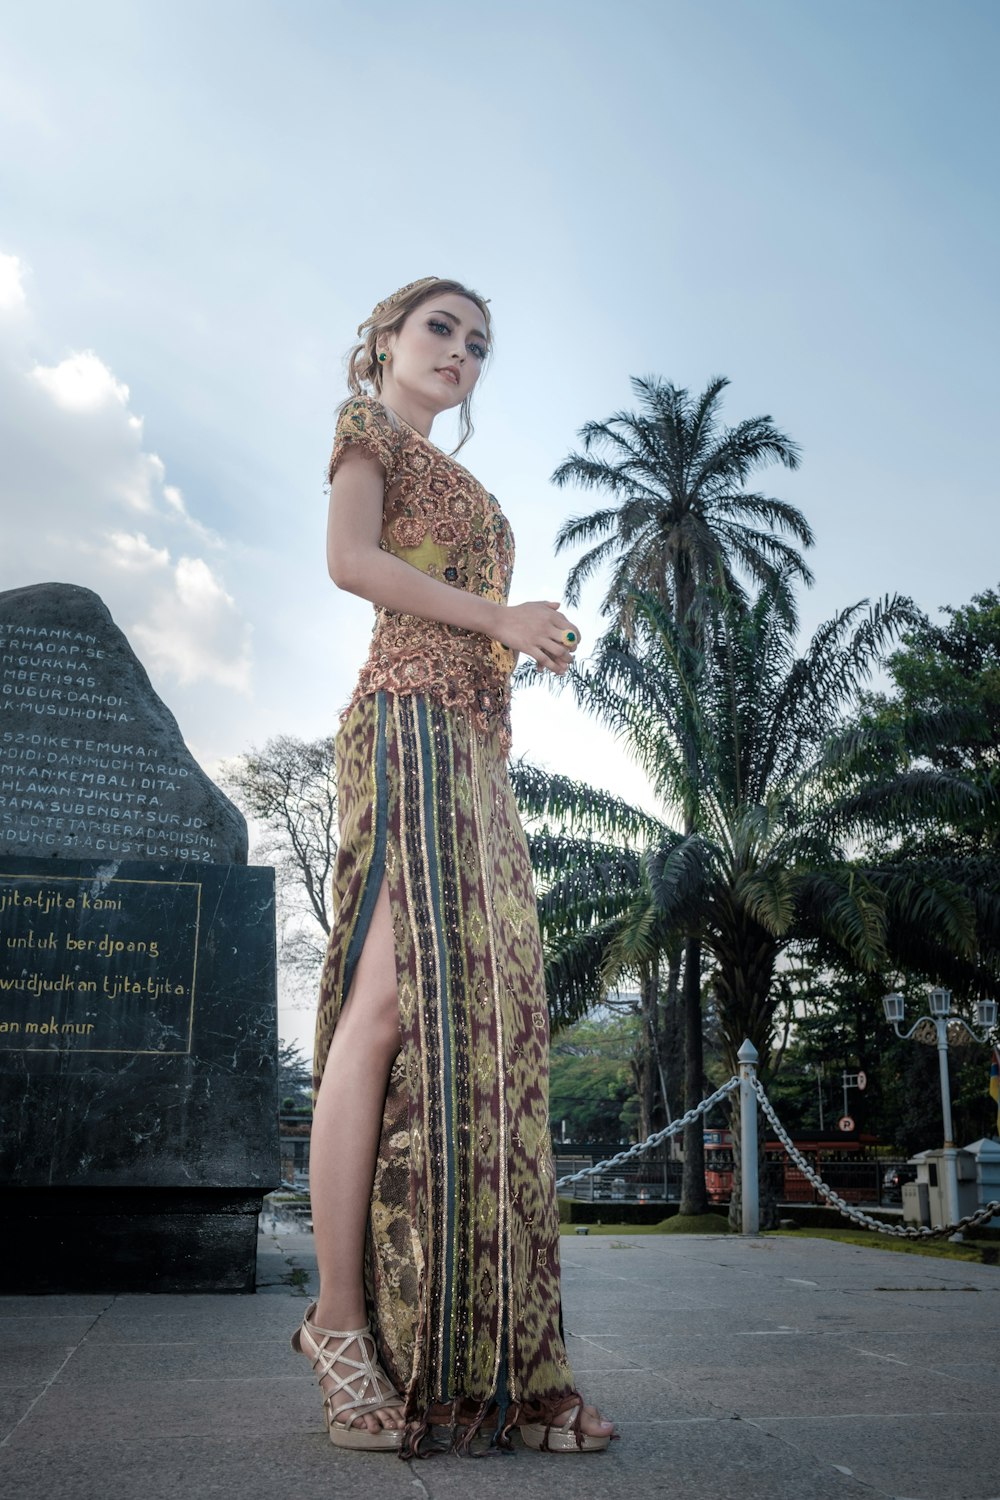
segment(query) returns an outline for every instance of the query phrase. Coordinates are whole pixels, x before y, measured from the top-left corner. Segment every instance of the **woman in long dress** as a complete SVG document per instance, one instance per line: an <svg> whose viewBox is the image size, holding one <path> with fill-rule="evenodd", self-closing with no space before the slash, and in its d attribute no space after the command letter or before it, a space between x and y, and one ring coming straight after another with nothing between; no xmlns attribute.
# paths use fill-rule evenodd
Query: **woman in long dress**
<svg viewBox="0 0 1000 1500"><path fill-rule="evenodd" d="M427 277L386 298L360 327L330 464L329 569L336 585L373 601L376 617L371 647L336 740L340 844L334 874L335 917L322 974L316 1038L310 1193L321 1291L292 1340L318 1373L330 1438L340 1446L394 1449L406 1457L428 1450L432 1425L450 1426L453 1447L467 1453L475 1434L492 1430L494 1446L507 1447L515 1424L530 1446L571 1453L606 1448L613 1428L575 1389L562 1335L558 1218L548 1120L548 1018L530 862L508 776L510 674L520 651L557 674L567 670L577 633L553 602L507 605L514 541L498 503L465 468L428 441L434 417L459 405L468 435L470 397L491 345L486 301L456 282Z"/></svg>

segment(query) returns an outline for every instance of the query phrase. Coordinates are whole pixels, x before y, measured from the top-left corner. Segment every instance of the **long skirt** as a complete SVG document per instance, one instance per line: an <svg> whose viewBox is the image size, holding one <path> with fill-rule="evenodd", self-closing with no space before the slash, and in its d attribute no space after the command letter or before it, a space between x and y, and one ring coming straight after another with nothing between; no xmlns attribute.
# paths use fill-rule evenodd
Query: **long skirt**
<svg viewBox="0 0 1000 1500"><path fill-rule="evenodd" d="M365 1282L370 1318L385 1369L406 1400L403 1456L417 1452L431 1422L450 1421L464 1450L485 1417L494 1415L499 1446L518 1417L549 1420L575 1393L563 1339L559 1279L559 1227L548 1119L548 1022L540 939L528 852L499 739L478 729L469 718L421 697L377 693L353 706L336 740L340 840L334 875L334 920L321 981L313 1081L318 1089L333 1032L362 949L384 876L391 904L402 1046L389 1080L368 1224Z"/></svg>

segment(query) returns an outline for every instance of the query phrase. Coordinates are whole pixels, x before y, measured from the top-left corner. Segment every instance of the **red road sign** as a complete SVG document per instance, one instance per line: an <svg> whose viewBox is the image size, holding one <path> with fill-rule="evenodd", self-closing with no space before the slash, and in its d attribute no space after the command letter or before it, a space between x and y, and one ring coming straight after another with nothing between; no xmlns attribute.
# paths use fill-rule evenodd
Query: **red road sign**
<svg viewBox="0 0 1000 1500"><path fill-rule="evenodd" d="M846 1133L853 1132L855 1128L855 1123L854 1118L848 1115L844 1115L838 1122L838 1127L841 1131Z"/></svg>

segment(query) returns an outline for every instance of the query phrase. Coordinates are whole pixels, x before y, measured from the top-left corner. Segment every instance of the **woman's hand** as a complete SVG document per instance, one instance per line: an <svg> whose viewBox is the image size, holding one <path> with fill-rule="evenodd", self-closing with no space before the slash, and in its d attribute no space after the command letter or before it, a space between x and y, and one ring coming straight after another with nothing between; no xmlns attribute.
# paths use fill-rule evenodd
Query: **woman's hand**
<svg viewBox="0 0 1000 1500"><path fill-rule="evenodd" d="M366 450L348 447L331 481L327 552L330 575L337 586L358 595L378 606L480 633L534 659L538 667L562 675L567 670L579 637L576 627L560 612L558 604L541 600L510 607L436 579L381 547L385 482L385 474L379 462Z"/></svg>
<svg viewBox="0 0 1000 1500"><path fill-rule="evenodd" d="M561 675L565 673L571 663L579 638L577 627L562 614L557 603L546 601L533 601L514 606L505 606L500 638L505 645L534 659L537 667Z"/></svg>

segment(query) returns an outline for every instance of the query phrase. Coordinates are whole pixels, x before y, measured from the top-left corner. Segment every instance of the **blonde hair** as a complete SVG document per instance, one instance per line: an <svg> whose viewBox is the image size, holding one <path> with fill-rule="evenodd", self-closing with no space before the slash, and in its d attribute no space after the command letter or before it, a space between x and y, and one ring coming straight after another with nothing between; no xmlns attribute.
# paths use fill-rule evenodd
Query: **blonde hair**
<svg viewBox="0 0 1000 1500"><path fill-rule="evenodd" d="M455 280L426 277L405 286L377 304L368 318L358 326L357 332L361 342L353 347L347 356L347 382L354 395L365 395L370 388L377 395L381 394L384 367L377 358L377 341L384 335L397 332L412 312L429 299L447 294L456 294L468 299L478 307L484 320L488 354L492 346L492 331L487 299ZM472 434L471 393L463 401L460 408L460 440L454 452L458 452Z"/></svg>

